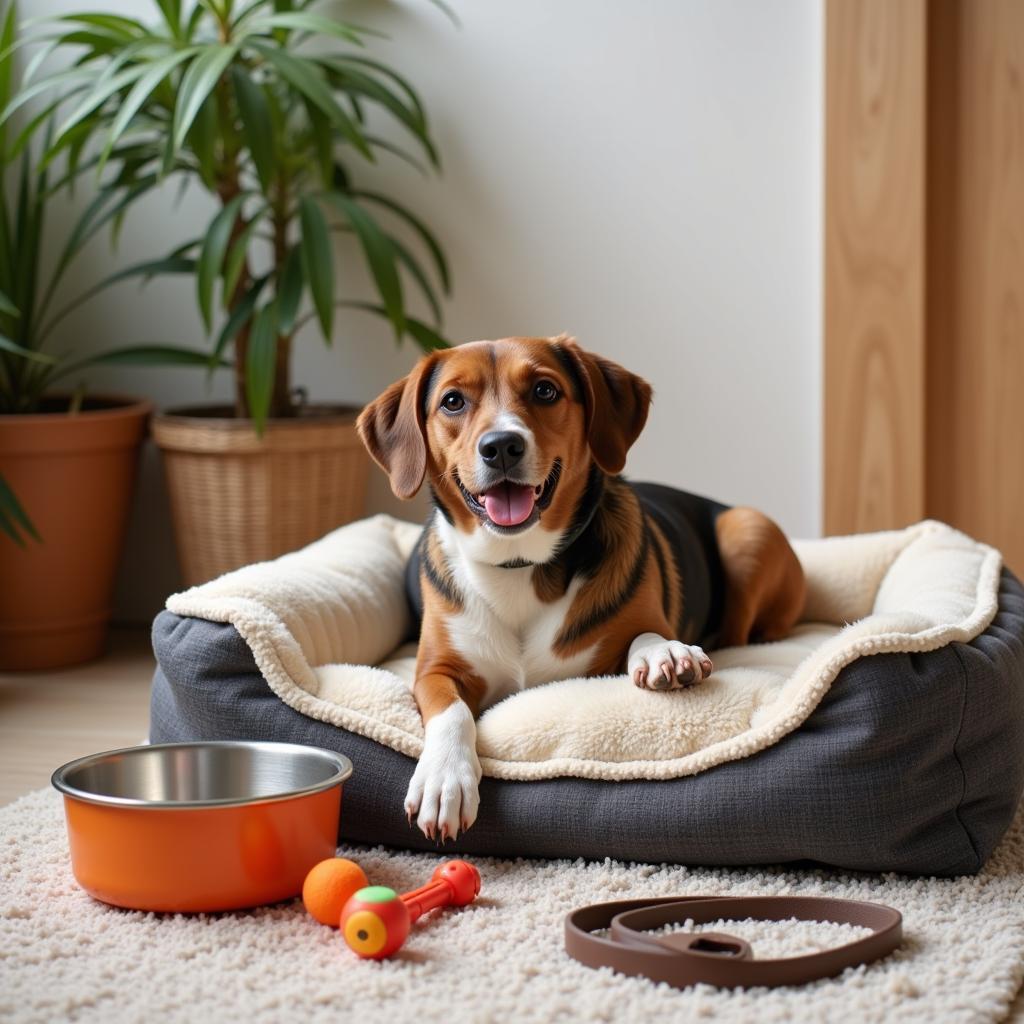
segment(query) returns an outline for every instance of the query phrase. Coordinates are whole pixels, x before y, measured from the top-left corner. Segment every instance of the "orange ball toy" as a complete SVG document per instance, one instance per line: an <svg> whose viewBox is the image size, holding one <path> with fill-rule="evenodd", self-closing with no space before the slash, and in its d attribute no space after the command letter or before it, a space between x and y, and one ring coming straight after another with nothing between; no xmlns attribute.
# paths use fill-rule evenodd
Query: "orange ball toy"
<svg viewBox="0 0 1024 1024"><path fill-rule="evenodd" d="M306 910L321 923L338 928L342 910L353 894L369 884L367 877L361 867L352 860L336 857L324 860L314 866L308 873L303 884L302 897Z"/></svg>

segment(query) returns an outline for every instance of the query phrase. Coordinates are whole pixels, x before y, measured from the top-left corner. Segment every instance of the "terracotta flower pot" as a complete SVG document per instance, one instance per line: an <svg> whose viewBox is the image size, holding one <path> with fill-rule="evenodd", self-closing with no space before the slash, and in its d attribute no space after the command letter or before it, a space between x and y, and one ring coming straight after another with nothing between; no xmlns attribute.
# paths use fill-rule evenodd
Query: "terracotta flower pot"
<svg viewBox="0 0 1024 1024"><path fill-rule="evenodd" d="M123 542L137 468L137 456L151 409L149 402L113 396L91 398L84 409L73 416L62 411L0 416L0 470L39 532L41 543L29 538L22 548L0 533L0 670L53 669L98 657L104 649L117 564ZM59 409L68 399L51 399L45 409Z"/></svg>
<svg viewBox="0 0 1024 1024"><path fill-rule="evenodd" d="M153 418L153 437L162 451L172 509L180 565L186 586L198 584L252 562L267 560L307 544L339 526L363 516L370 460L355 430L356 408L312 406L296 417L269 421L261 438L256 435L250 420L233 418L227 407L203 407L172 410Z"/></svg>

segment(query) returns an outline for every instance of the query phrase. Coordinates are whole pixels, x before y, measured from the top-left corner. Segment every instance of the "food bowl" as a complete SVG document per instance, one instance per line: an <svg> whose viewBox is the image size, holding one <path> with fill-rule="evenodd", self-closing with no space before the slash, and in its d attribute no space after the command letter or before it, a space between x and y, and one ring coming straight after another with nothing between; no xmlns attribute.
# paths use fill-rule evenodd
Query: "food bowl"
<svg viewBox="0 0 1024 1024"><path fill-rule="evenodd" d="M96 754L67 763L52 775L52 784L63 794L73 872L80 885L95 898L121 907L164 912L220 911L276 902L298 895L310 867L335 853L343 782L352 774L352 763L344 756L324 749L293 744L262 742L196 742L139 746Z"/></svg>

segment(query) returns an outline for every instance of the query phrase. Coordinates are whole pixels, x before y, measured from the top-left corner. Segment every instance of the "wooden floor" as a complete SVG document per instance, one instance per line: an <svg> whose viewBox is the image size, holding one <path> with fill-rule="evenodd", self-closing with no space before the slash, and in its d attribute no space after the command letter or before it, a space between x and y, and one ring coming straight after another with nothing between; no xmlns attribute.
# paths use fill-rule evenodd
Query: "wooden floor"
<svg viewBox="0 0 1024 1024"><path fill-rule="evenodd" d="M109 653L98 661L66 670L32 673L0 673L0 806L47 784L54 769L74 758L103 750L142 743L148 732L149 692L154 663L147 629L112 630Z"/></svg>

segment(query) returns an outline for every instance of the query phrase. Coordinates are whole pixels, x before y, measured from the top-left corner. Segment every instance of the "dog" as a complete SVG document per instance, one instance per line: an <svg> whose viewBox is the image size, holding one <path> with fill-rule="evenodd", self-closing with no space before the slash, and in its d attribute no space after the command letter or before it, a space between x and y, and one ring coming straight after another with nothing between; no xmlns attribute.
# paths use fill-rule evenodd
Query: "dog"
<svg viewBox="0 0 1024 1024"><path fill-rule="evenodd" d="M424 748L404 798L406 814L430 840L455 838L477 819L481 771L475 748L475 719L481 711L513 692L558 679L627 672L637 687L666 691L706 680L713 666L704 649L778 639L789 633L804 607L805 583L801 565L780 528L759 510L724 505L661 485L629 483L619 475L647 419L653 389L645 380L563 336L475 342L431 353L363 410L356 427L371 456L385 470L396 497L409 500L427 480L434 505L410 565L410 595L422 617L413 693L425 726Z"/></svg>

